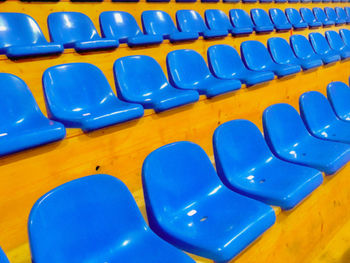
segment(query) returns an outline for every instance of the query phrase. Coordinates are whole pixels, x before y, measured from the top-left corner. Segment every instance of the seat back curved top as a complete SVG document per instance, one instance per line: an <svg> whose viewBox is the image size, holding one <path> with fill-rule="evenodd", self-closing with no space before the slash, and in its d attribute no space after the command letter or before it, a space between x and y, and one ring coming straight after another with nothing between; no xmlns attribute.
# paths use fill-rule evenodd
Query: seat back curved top
<svg viewBox="0 0 350 263"><path fill-rule="evenodd" d="M254 29L254 25L249 15L245 10L241 9L231 9L229 13L230 15L231 22L233 26L233 28L232 33L237 35L240 34L248 34L252 33Z"/></svg>
<svg viewBox="0 0 350 263"><path fill-rule="evenodd" d="M343 41L346 45L350 47L350 30L348 29L341 29L340 28L339 33Z"/></svg>
<svg viewBox="0 0 350 263"><path fill-rule="evenodd" d="M348 85L342 82L337 81L335 82L331 82L327 87L327 96L331 104L334 111L338 117L342 120L346 121L350 121L350 108L349 104L350 96L350 89Z"/></svg>
<svg viewBox="0 0 350 263"><path fill-rule="evenodd" d="M286 8L285 11L287 17L289 21L292 25L294 29L298 29L307 28L308 26L308 24L304 21L299 12L299 11L294 8Z"/></svg>
<svg viewBox="0 0 350 263"><path fill-rule="evenodd" d="M307 38L302 35L294 35L290 37L290 43L292 48L294 52L298 58L305 59L319 60L322 58L317 54L315 53L310 43L307 39Z"/></svg>
<svg viewBox="0 0 350 263"><path fill-rule="evenodd" d="M247 120L233 120L220 125L215 131L213 137L213 144L216 167L219 175L225 185L237 192L269 204L279 206L286 210L292 208L302 200L323 182L322 174L316 170L282 161L274 156L268 147L259 129L251 122Z"/></svg>
<svg viewBox="0 0 350 263"><path fill-rule="evenodd" d="M47 19L50 36L52 41L63 44L65 48L74 48L78 51L85 51L95 49L99 49L116 48L119 44L118 40L112 39L102 39L98 33L93 23L90 18L86 15L82 13L78 12L54 12L49 15Z"/></svg>
<svg viewBox="0 0 350 263"><path fill-rule="evenodd" d="M335 24L335 21L330 20L327 16L323 9L319 7L314 7L313 10L313 12L317 20L321 22L323 25L324 26L330 26Z"/></svg>
<svg viewBox="0 0 350 263"><path fill-rule="evenodd" d="M338 16L335 10L335 9L329 7L325 7L324 10L329 20L334 21L336 25L342 25L346 23L346 20L343 19Z"/></svg>
<svg viewBox="0 0 350 263"><path fill-rule="evenodd" d="M5 13L1 12L0 15L0 54L6 54L8 57L15 58L23 56L28 56L43 55L63 52L63 48L61 45L50 43L48 43L38 24L33 18L28 15L21 13Z"/></svg>
<svg viewBox="0 0 350 263"><path fill-rule="evenodd" d="M161 111L187 104L197 101L200 98L198 92L191 90L181 90L174 87L169 83L161 67L156 60L148 56L127 56L116 60L114 64L114 73L117 92L119 97L126 101L138 103L142 104L146 108L153 108L157 111Z"/></svg>
<svg viewBox="0 0 350 263"><path fill-rule="evenodd" d="M210 160L202 148L195 144L188 142L176 142L162 147L154 151L145 159L142 170L142 180L148 217L151 228L159 235L172 244L189 252L220 262L226 262L230 260L270 226L275 222L275 215L271 211L271 207L240 195L226 188L219 179Z"/></svg>
<svg viewBox="0 0 350 263"><path fill-rule="evenodd" d="M200 93L198 94L205 94L208 98L212 97L238 89L241 87L241 82L237 80L219 79L214 77L211 73L203 57L197 51L186 49L176 50L168 53L166 61L170 83L178 88L188 90L194 89Z"/></svg>
<svg viewBox="0 0 350 263"><path fill-rule="evenodd" d="M274 154L284 160L299 164L302 164L322 171L329 175L333 174L346 164L350 159L350 146L347 144L323 140L315 137L309 133L297 111L291 105L282 103L270 106L263 112L263 125L265 138L270 148Z"/></svg>
<svg viewBox="0 0 350 263"><path fill-rule="evenodd" d="M265 10L259 8L255 8L250 10L251 17L254 23L256 32L271 32L274 30L274 26L269 16Z"/></svg>
<svg viewBox="0 0 350 263"><path fill-rule="evenodd" d="M100 69L93 65L88 63L71 63L51 67L46 70L43 75L43 85L48 113L50 117L63 123L68 127L74 127L83 129L85 131L89 131L101 128L143 116L143 109L141 105L127 103L119 100L113 92L106 78Z"/></svg>
<svg viewBox="0 0 350 263"><path fill-rule="evenodd" d="M342 59L346 59L350 57L350 46L346 45L341 36L335 31L330 30L325 32L325 35L329 44L331 48L339 52L342 58Z"/></svg>
<svg viewBox="0 0 350 263"><path fill-rule="evenodd" d="M350 16L347 16L347 15L344 8L340 7L335 7L335 10L337 15L340 19L344 21L348 24L350 23Z"/></svg>
<svg viewBox="0 0 350 263"><path fill-rule="evenodd" d="M221 10L215 9L207 9L205 12L205 18L206 22L210 29L217 30L226 30L230 33L232 33L233 26L232 25L229 19L225 13Z"/></svg>
<svg viewBox="0 0 350 263"><path fill-rule="evenodd" d="M267 43L268 49L271 55L275 62L282 64L299 64L299 62L293 51L291 47L285 39L278 37L272 37L274 38L269 38Z"/></svg>
<svg viewBox="0 0 350 263"><path fill-rule="evenodd" d="M1 156L37 146L60 140L64 138L66 133L62 124L50 120L45 117L39 108L31 92L24 81L14 75L6 73L0 73L0 97L5 98L0 105L0 129L2 133L0 137L0 156Z"/></svg>
<svg viewBox="0 0 350 263"><path fill-rule="evenodd" d="M307 23L309 27L314 28L320 27L322 26L322 22L318 21L317 20L314 15L312 11L310 9L306 8L300 8L300 13L305 22Z"/></svg>
<svg viewBox="0 0 350 263"><path fill-rule="evenodd" d="M64 184L47 193L34 204L29 217L28 228L30 244L33 261L37 263L50 262L54 263L70 262L75 263L88 261L101 262L159 262L165 257L169 257L170 262L191 263L195 262L186 255L157 237L148 227L131 194L125 185L118 179L108 175L99 174L80 178Z"/></svg>
<svg viewBox="0 0 350 263"><path fill-rule="evenodd" d="M309 41L310 41L313 48L316 53L321 55L323 62L326 64L334 62L339 61L341 58L338 51L335 50L330 47L325 37L320 33L316 32L313 32L309 34Z"/></svg>
<svg viewBox="0 0 350 263"><path fill-rule="evenodd" d="M274 23L275 27L278 31L290 30L292 27L292 26L289 22L285 14L281 9L275 8L271 8L269 11L270 16L273 23Z"/></svg>
<svg viewBox="0 0 350 263"><path fill-rule="evenodd" d="M0 262L5 263L9 263L9 262L5 254L1 248L0 246Z"/></svg>

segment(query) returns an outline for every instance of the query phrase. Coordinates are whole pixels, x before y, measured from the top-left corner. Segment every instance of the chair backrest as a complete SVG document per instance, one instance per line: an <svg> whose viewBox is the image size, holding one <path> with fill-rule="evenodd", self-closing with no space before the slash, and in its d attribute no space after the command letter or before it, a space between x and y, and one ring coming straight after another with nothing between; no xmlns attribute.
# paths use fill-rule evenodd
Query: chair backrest
<svg viewBox="0 0 350 263"><path fill-rule="evenodd" d="M311 23L313 23L317 21L314 15L310 9L306 8L300 8L300 13L302 17L306 22L310 24Z"/></svg>
<svg viewBox="0 0 350 263"><path fill-rule="evenodd" d="M89 111L97 107L107 105L116 98L105 76L101 70L92 64L86 63L70 63L51 67L46 70L43 75L43 85L49 116L52 117L52 114L56 112L69 112L73 115L80 116L87 110Z"/></svg>
<svg viewBox="0 0 350 263"><path fill-rule="evenodd" d="M207 28L203 19L197 11L191 10L180 10L176 12L176 15L177 23L181 31L186 32L195 32L200 34L206 30L207 30Z"/></svg>
<svg viewBox="0 0 350 263"><path fill-rule="evenodd" d="M350 90L349 86L342 82L337 81L335 82L331 82L327 87L327 96L337 116L343 120L345 120L350 121L350 103L349 105L350 97Z"/></svg>
<svg viewBox="0 0 350 263"><path fill-rule="evenodd" d="M232 23L234 27L241 28L241 27L244 28L248 27L250 28L254 28L254 25L249 15L245 10L241 9L231 9L230 11L230 15L231 23Z"/></svg>
<svg viewBox="0 0 350 263"><path fill-rule="evenodd" d="M128 56L117 59L114 64L114 73L117 92L119 97L128 101L135 101L141 96L145 98L152 98L156 94L167 88L169 85L168 81L161 67L156 60L151 57L143 55L137 55L133 56Z"/></svg>
<svg viewBox="0 0 350 263"><path fill-rule="evenodd" d="M340 29L339 32L342 39L345 44L350 47L350 30L348 29Z"/></svg>
<svg viewBox="0 0 350 263"><path fill-rule="evenodd" d="M285 39L278 37L268 38L268 44L267 42L268 49L270 53L273 58L277 63L286 64L291 64L295 62L296 58L296 57L291 47Z"/></svg>
<svg viewBox="0 0 350 263"><path fill-rule="evenodd" d="M178 32L178 31L174 23L169 14L163 11L159 10L147 10L142 13L142 22L145 33L152 35L161 35L167 38L171 33Z"/></svg>
<svg viewBox="0 0 350 263"><path fill-rule="evenodd" d="M269 65L273 64L273 61L268 51L264 45L261 42L253 40L249 40L244 42L241 44L241 53L243 60L248 67L250 69L259 71L262 70L267 70L269 66Z"/></svg>
<svg viewBox="0 0 350 263"><path fill-rule="evenodd" d="M225 13L221 10L215 9L207 9L205 12L205 16L206 22L210 29L221 30L226 30L230 32L233 28L233 27L229 19Z"/></svg>
<svg viewBox="0 0 350 263"><path fill-rule="evenodd" d="M39 26L35 20L31 17L25 14L21 13L0 13L0 54L5 53L5 49L10 46L17 46L37 44L43 44L48 43L44 36Z"/></svg>
<svg viewBox="0 0 350 263"><path fill-rule="evenodd" d="M290 23L294 25L298 24L303 23L305 22L298 11L294 8L286 8L285 12Z"/></svg>
<svg viewBox="0 0 350 263"><path fill-rule="evenodd" d="M328 19L323 9L318 7L314 7L313 10L313 12L317 20L323 23L327 21L328 21Z"/></svg>
<svg viewBox="0 0 350 263"><path fill-rule="evenodd" d="M314 32L309 34L309 41L311 42L312 46L316 53L323 54L331 50L331 49L326 39L322 34L317 32Z"/></svg>
<svg viewBox="0 0 350 263"><path fill-rule="evenodd" d="M338 17L346 21L347 19L347 15L344 9L340 7L335 7L335 11Z"/></svg>
<svg viewBox="0 0 350 263"><path fill-rule="evenodd" d="M54 263L71 262L88 262L93 256L99 262L109 262L116 249L127 249L127 245L134 243L129 239L136 238L139 233L144 233L148 228L131 194L125 185L119 179L103 174L84 177L64 184L54 189L42 197L34 204L29 217L28 230L33 262L39 263L48 262Z"/></svg>
<svg viewBox="0 0 350 263"><path fill-rule="evenodd" d="M0 262L3 263L9 263L9 262L5 254L1 248L0 246Z"/></svg>
<svg viewBox="0 0 350 263"><path fill-rule="evenodd" d="M54 12L49 15L47 19L51 41L62 44L68 48L73 46L75 42L84 41L97 40L101 38L98 33L93 23L90 18L86 15L82 13L78 12Z"/></svg>
<svg viewBox="0 0 350 263"><path fill-rule="evenodd" d="M299 58L306 59L316 55L310 43L307 39L307 38L302 35L292 35L290 38L290 43L292 48L294 52Z"/></svg>
<svg viewBox="0 0 350 263"><path fill-rule="evenodd" d="M208 156L201 147L193 143L184 141L169 144L157 149L147 156L144 162L142 170L142 177L145 200L147 210L151 208L154 210L147 215L169 216L169 218L158 218L158 220L171 220L173 213L186 213L189 211L183 211L183 207L200 202L202 196L207 195L215 189L223 186ZM163 213L166 206L167 213Z"/></svg>
<svg viewBox="0 0 350 263"><path fill-rule="evenodd" d="M238 73L246 69L241 58L236 50L232 47L228 45L214 45L209 47L207 52L208 56L208 61L211 71L217 76L221 78L226 78L228 79L234 77Z"/></svg>
<svg viewBox="0 0 350 263"><path fill-rule="evenodd" d="M121 43L125 43L129 37L132 37L143 34L141 30L134 17L129 13L121 11L106 11L101 13L99 18L102 36L112 39L117 39Z"/></svg>
<svg viewBox="0 0 350 263"><path fill-rule="evenodd" d="M350 17L350 7L347 7L347 6L343 9L345 10L348 17Z"/></svg>
<svg viewBox="0 0 350 263"><path fill-rule="evenodd" d="M338 20L338 17L334 9L329 7L325 7L324 10L329 20L334 21L334 22Z"/></svg>
<svg viewBox="0 0 350 263"><path fill-rule="evenodd" d="M251 12L251 17L253 21L256 26L273 26L273 24L269 16L265 10L258 8L254 9L251 9L250 14Z"/></svg>
<svg viewBox="0 0 350 263"><path fill-rule="evenodd" d="M285 14L281 9L275 8L271 8L269 11L269 12L271 19L275 25L290 25L290 24Z"/></svg>
<svg viewBox="0 0 350 263"><path fill-rule="evenodd" d="M339 34L335 31L332 31L330 30L325 32L325 35L329 44L331 47L332 48L339 51L345 47L345 44Z"/></svg>

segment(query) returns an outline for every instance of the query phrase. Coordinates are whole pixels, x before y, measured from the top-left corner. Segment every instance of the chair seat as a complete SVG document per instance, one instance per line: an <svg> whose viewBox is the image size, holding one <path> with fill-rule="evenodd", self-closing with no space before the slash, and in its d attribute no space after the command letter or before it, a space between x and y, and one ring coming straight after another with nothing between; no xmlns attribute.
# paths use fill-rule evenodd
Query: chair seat
<svg viewBox="0 0 350 263"><path fill-rule="evenodd" d="M334 50L330 50L326 53L321 55L322 61L325 63L323 64L328 64L333 63L340 60L341 58L338 52Z"/></svg>
<svg viewBox="0 0 350 263"><path fill-rule="evenodd" d="M82 41L74 43L74 47L77 52L91 51L94 50L110 49L114 49L118 47L119 45L118 41L117 40L107 39L99 39L101 40Z"/></svg>
<svg viewBox="0 0 350 263"><path fill-rule="evenodd" d="M192 32L176 32L169 35L169 37L170 42L186 41L189 40L197 40L199 36L198 33Z"/></svg>
<svg viewBox="0 0 350 263"><path fill-rule="evenodd" d="M6 49L6 55L10 58L16 59L17 58L25 57L38 56L45 55L60 54L62 53L64 49L62 45L50 43L47 43L47 44L19 46L11 46L7 48Z"/></svg>
<svg viewBox="0 0 350 263"><path fill-rule="evenodd" d="M276 26L276 30L279 31L284 31L289 30L293 27L292 26L291 24L285 24L281 25L274 25Z"/></svg>
<svg viewBox="0 0 350 263"><path fill-rule="evenodd" d="M253 28L249 27L234 27L232 30L232 34L234 35L247 34L251 34L253 32Z"/></svg>
<svg viewBox="0 0 350 263"><path fill-rule="evenodd" d="M336 19L335 24L338 25L343 25L347 23L347 21L343 19L338 19L340 18Z"/></svg>
<svg viewBox="0 0 350 263"><path fill-rule="evenodd" d="M305 59L297 58L297 59L303 70L308 70L314 68L319 67L323 65L323 63L321 59Z"/></svg>
<svg viewBox="0 0 350 263"><path fill-rule="evenodd" d="M305 22L301 22L303 23L293 24L293 28L296 29L300 29L309 27L307 26L309 25Z"/></svg>
<svg viewBox="0 0 350 263"><path fill-rule="evenodd" d="M136 35L138 36L130 37L127 40L127 42L130 47L146 45L153 44L159 44L163 42L163 40L162 36L158 35Z"/></svg>
<svg viewBox="0 0 350 263"><path fill-rule="evenodd" d="M271 24L271 26L255 26L255 31L258 32L271 32L275 29L274 28Z"/></svg>
<svg viewBox="0 0 350 263"><path fill-rule="evenodd" d="M299 72L301 71L301 67L299 65L291 64L275 64L277 65L273 68L267 70L273 70L277 76L280 77L281 77L294 74Z"/></svg>
<svg viewBox="0 0 350 263"><path fill-rule="evenodd" d="M166 93L165 93L160 96L159 95L159 100L156 100L153 102L151 107L157 112L165 111L166 110L185 105L193 103L199 100L199 96L198 92L191 90L186 90L186 91L173 88L166 90Z"/></svg>
<svg viewBox="0 0 350 263"><path fill-rule="evenodd" d="M204 31L203 32L203 36L205 39L212 38L224 37L228 35L228 31L226 30L206 30Z"/></svg>
<svg viewBox="0 0 350 263"><path fill-rule="evenodd" d="M255 71L250 71L246 70L245 72L244 70L240 72L235 76L248 86L251 86L256 84L270 81L274 79L274 73L271 71L263 71L259 72Z"/></svg>
<svg viewBox="0 0 350 263"><path fill-rule="evenodd" d="M335 25L335 22L333 21L328 20L326 21L322 21L323 26L330 26Z"/></svg>
<svg viewBox="0 0 350 263"><path fill-rule="evenodd" d="M309 27L312 28L321 27L322 25L322 23L318 21L314 21L314 22L309 23Z"/></svg>
<svg viewBox="0 0 350 263"><path fill-rule="evenodd" d="M340 50L339 53L341 57L341 59L344 59L342 60L349 58L350 56L350 47L345 46L345 47Z"/></svg>

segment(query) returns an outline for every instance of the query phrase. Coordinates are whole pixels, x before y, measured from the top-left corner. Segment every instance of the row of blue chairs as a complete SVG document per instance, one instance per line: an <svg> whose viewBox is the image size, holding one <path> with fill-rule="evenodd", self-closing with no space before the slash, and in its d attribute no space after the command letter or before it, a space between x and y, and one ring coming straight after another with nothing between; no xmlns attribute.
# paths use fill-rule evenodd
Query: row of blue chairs
<svg viewBox="0 0 350 263"><path fill-rule="evenodd" d="M195 262L178 250L167 245L152 232L179 249L220 262L228 262L275 223L275 213L269 205L279 206L285 210L292 209L313 192L323 181L322 171L327 175L333 175L350 160L350 119L344 119L339 109L346 110L346 116L350 116L350 88L343 82L331 82L327 88L329 100L321 93L313 91L300 95L300 114L289 104L276 104L269 107L263 112L263 124L265 139L261 132L252 122L243 119L230 121L219 126L215 131L213 137L214 154L217 172L205 152L196 144L189 142L177 142L166 145L150 153L144 162L142 170L142 181L147 214L150 229L146 224L126 186L120 180L108 175L93 175L69 182L51 191L39 199L33 207L29 217L29 237L33 261L37 263L46 262L120 261L131 262L157 262L162 258L166 258L168 262Z"/></svg>
<svg viewBox="0 0 350 263"><path fill-rule="evenodd" d="M142 17L143 33L135 19L130 13L118 11L108 11L100 14L101 37L90 18L83 13L75 12L58 12L48 15L48 24L51 41L48 43L39 26L33 18L23 13L0 13L0 54L6 54L9 58L16 59L23 57L49 55L62 53L64 48L73 48L79 52L106 49L116 49L120 43L126 43L131 47L143 45L160 44L165 38L173 42L197 40L200 35L206 38L226 37L229 33L235 35L252 33L254 30L259 33L263 32L284 31L292 28L299 29L309 27L329 26L334 24L341 25L350 22L350 6L344 9L339 7L334 9L325 7L325 11L320 8L314 8L313 12L306 8L301 8L299 13L296 9L287 8L285 14L281 9L274 8L269 11L270 16L262 9L251 9L251 18L243 9L231 9L230 14L230 20L223 11L215 9L205 10L205 22L198 12L191 10L180 10L176 12L177 27L167 12L156 10L143 11Z"/></svg>
<svg viewBox="0 0 350 263"><path fill-rule="evenodd" d="M327 31L326 33L330 46L324 36L319 33L309 34L310 42L303 35L294 35L290 37L291 46L283 38L269 38L267 48L259 41L244 41L241 46L242 59L233 47L226 45L213 45L207 51L209 67L202 56L194 50L184 49L171 52L167 55L168 80L160 66L151 56L129 56L118 59L114 64L115 82L118 98L114 93L102 71L94 65L87 63L73 63L54 66L44 72L42 80L49 121L41 112L26 84L18 77L5 73L0 73L0 93L6 100L1 105L2 132L0 136L0 156L65 138L65 127L80 128L86 132L143 117L144 109L154 109L156 113L198 101L201 93L209 98L239 89L242 82L249 86L272 80L275 76L282 77L295 74L300 71L317 67L350 57L350 46L345 45L339 34L334 31ZM347 34L350 42L350 30L340 31Z"/></svg>

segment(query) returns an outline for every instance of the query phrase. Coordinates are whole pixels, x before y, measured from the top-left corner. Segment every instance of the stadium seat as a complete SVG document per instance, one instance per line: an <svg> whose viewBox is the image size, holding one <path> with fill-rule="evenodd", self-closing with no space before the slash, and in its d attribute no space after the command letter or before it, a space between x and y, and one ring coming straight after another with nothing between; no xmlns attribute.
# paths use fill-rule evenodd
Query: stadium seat
<svg viewBox="0 0 350 263"><path fill-rule="evenodd" d="M226 14L222 11L217 9L207 9L205 12L205 18L206 22L210 29L215 30L225 30L229 33L232 33L233 29L233 27L229 19Z"/></svg>
<svg viewBox="0 0 350 263"><path fill-rule="evenodd" d="M341 60L341 58L338 52L330 47L326 39L322 34L317 32L314 32L309 34L309 40L315 52L320 55L321 58L324 64L327 64L335 62Z"/></svg>
<svg viewBox="0 0 350 263"><path fill-rule="evenodd" d="M241 53L243 60L248 68L255 71L272 71L279 77L295 74L301 71L301 66L294 64L278 64L273 61L267 49L261 42L253 40L249 40L241 43Z"/></svg>
<svg viewBox="0 0 350 263"><path fill-rule="evenodd" d="M255 27L255 31L259 33L262 32L271 32L274 30L274 26L269 16L266 12L265 10L257 8L250 10L252 20L254 23Z"/></svg>
<svg viewBox="0 0 350 263"><path fill-rule="evenodd" d="M273 8L269 10L269 12L271 19L274 24L277 31L284 31L289 30L293 27L292 26L289 22L284 12L280 9L276 8Z"/></svg>
<svg viewBox="0 0 350 263"><path fill-rule="evenodd" d="M322 23L324 27L326 26L330 26L335 25L335 21L330 20L325 13L323 9L318 7L314 7L313 10L314 16L315 14L316 19Z"/></svg>
<svg viewBox="0 0 350 263"><path fill-rule="evenodd" d="M142 170L142 179L147 213L151 229L168 242L185 251L219 262L227 262L240 252L258 237L275 222L275 213L271 207L257 201L238 194L225 187L219 178L209 158L201 147L193 143L183 141L166 145L154 151L145 159Z"/></svg>
<svg viewBox="0 0 350 263"><path fill-rule="evenodd" d="M331 82L327 87L327 96L331 104L334 111L338 117L340 119L344 121L350 121L350 103L349 105L350 97L350 88L346 84L342 82L337 81L335 82Z"/></svg>
<svg viewBox="0 0 350 263"><path fill-rule="evenodd" d="M273 155L266 143L259 129L251 122L247 120L233 120L220 125L215 131L213 138L213 144L216 167L219 176L225 185L236 192L266 203L270 205L278 206L285 210L292 209L322 183L323 179L322 173L315 169L283 161Z"/></svg>
<svg viewBox="0 0 350 263"><path fill-rule="evenodd" d="M344 6L344 9L346 13L348 18L350 18L350 7L346 6L345 8Z"/></svg>
<svg viewBox="0 0 350 263"><path fill-rule="evenodd" d="M104 37L117 40L121 43L127 43L129 47L148 45L155 44L159 44L163 42L163 37L159 35L147 35L143 34L136 21L134 17L130 13L119 11L105 11L100 14L100 25L103 38Z"/></svg>
<svg viewBox="0 0 350 263"><path fill-rule="evenodd" d="M231 22L233 26L232 33L234 35L246 34L250 34L252 33L254 29L254 25L250 17L246 11L242 9L231 9L229 15L230 13L230 16Z"/></svg>
<svg viewBox="0 0 350 263"><path fill-rule="evenodd" d="M5 254L1 248L0 246L0 262L3 263L9 263L9 262Z"/></svg>
<svg viewBox="0 0 350 263"><path fill-rule="evenodd" d="M169 263L196 263L189 256L159 238L147 225L133 197L126 186L118 179L109 175L97 174L74 180L57 187L40 198L34 205L29 215L28 230L33 262L37 263L88 262L161 262L166 258Z"/></svg>
<svg viewBox="0 0 350 263"><path fill-rule="evenodd" d="M232 47L228 45L215 45L208 48L208 62L211 70L216 77L223 79L239 79L243 83L249 86L269 81L274 79L274 73L271 71L262 71L258 72L247 69L241 59L237 51Z"/></svg>
<svg viewBox="0 0 350 263"><path fill-rule="evenodd" d="M336 25L342 25L346 23L346 20L339 17L334 9L329 7L325 7L324 9L327 16L329 20L334 21Z"/></svg>
<svg viewBox="0 0 350 263"><path fill-rule="evenodd" d="M169 39L171 43L182 41L195 40L199 37L198 33L194 32L179 32L169 14L163 11L157 10L147 10L142 13L142 22L144 31L149 35L160 35L165 39Z"/></svg>
<svg viewBox="0 0 350 263"><path fill-rule="evenodd" d="M350 16L347 16L347 15L344 9L340 7L335 7L335 9L336 13L339 18L340 19L344 21L348 24L350 24Z"/></svg>
<svg viewBox="0 0 350 263"><path fill-rule="evenodd" d="M201 55L194 50L186 49L176 50L168 53L166 61L170 83L177 88L187 90L196 90L200 94L205 94L209 98L236 90L241 88L241 82L236 79L218 79L211 74L205 61Z"/></svg>
<svg viewBox="0 0 350 263"><path fill-rule="evenodd" d="M310 91L301 95L299 100L300 110L300 114L306 126L311 134L318 138L328 140L346 143L350 143L350 122L346 122L338 118L332 108L329 101L327 99L322 93L315 91Z"/></svg>
<svg viewBox="0 0 350 263"><path fill-rule="evenodd" d="M286 8L285 12L287 17L289 21L292 25L294 29L303 29L308 27L308 25L302 18L300 14L296 9L292 8Z"/></svg>
<svg viewBox="0 0 350 263"><path fill-rule="evenodd" d="M285 39L277 37L273 37L275 38L269 38L267 43L268 49L272 57L276 63L283 64L296 64L301 66L303 70L308 70L317 67L322 66L323 64L321 59L301 58L297 58L293 51L291 47Z"/></svg>
<svg viewBox="0 0 350 263"><path fill-rule="evenodd" d="M41 56L55 54L59 54L63 52L63 46L55 43L48 43L43 34L39 26L33 18L23 13L0 13L0 54L5 54L12 59L17 59L22 57Z"/></svg>
<svg viewBox="0 0 350 263"><path fill-rule="evenodd" d="M341 56L342 59L346 59L350 57L350 46L346 45L343 41L341 37L337 32L333 31L326 31L325 34L329 44L331 48L336 50L337 51L338 51Z"/></svg>
<svg viewBox="0 0 350 263"><path fill-rule="evenodd" d="M156 112L160 112L166 110L195 102L199 100L199 94L193 90L179 90L170 85L161 67L152 57L146 56L128 56L117 59L114 65L114 73L117 92L119 97L128 102L140 103L146 108L153 108Z"/></svg>
<svg viewBox="0 0 350 263"><path fill-rule="evenodd" d="M292 35L290 38L290 45L292 48L296 56L300 59L304 61L307 61L313 65L321 66L323 64L321 56L315 53L309 41L304 36L300 35Z"/></svg>
<svg viewBox="0 0 350 263"><path fill-rule="evenodd" d="M227 36L228 32L224 29L220 30L209 30L206 25L203 19L199 14L197 11L191 10L178 10L176 13L176 17L178 26L182 32L191 32L198 33L199 35L204 37L205 39L221 37Z"/></svg>
<svg viewBox="0 0 350 263"><path fill-rule="evenodd" d="M342 39L345 44L350 47L350 30L348 29L340 29L339 32Z"/></svg>
<svg viewBox="0 0 350 263"><path fill-rule="evenodd" d="M0 95L2 99L2 103L0 105L0 118L1 122L0 129L0 156L2 156L38 146L63 139L65 136L65 129L63 125L54 121L47 119L40 110L31 92L24 81L14 75L6 73L0 73Z"/></svg>
<svg viewBox="0 0 350 263"><path fill-rule="evenodd" d="M274 154L283 160L312 167L324 172L328 175L334 174L350 160L350 145L342 143L328 141L314 137L309 133L297 111L292 106L288 104L281 103L270 106L263 112L263 120L264 134L267 142Z"/></svg>
<svg viewBox="0 0 350 263"><path fill-rule="evenodd" d="M300 13L303 19L308 25L311 28L317 28L322 26L322 23L319 21L317 21L314 15L310 9L306 8L300 8Z"/></svg>
<svg viewBox="0 0 350 263"><path fill-rule="evenodd" d="M72 63L54 66L46 70L43 75L43 85L46 99L48 114L50 118L62 122L67 127L80 128L85 132L87 132L108 126L128 121L143 116L143 109L141 105L127 103L119 100L114 94L106 78L100 69L93 65L88 63Z"/></svg>
<svg viewBox="0 0 350 263"><path fill-rule="evenodd" d="M47 20L51 39L53 42L62 44L66 48L74 48L78 52L82 52L94 50L109 49L113 49L117 48L119 44L117 40L111 39L102 39L99 35L94 25L88 16L82 13L76 12L54 12L49 15Z"/></svg>

